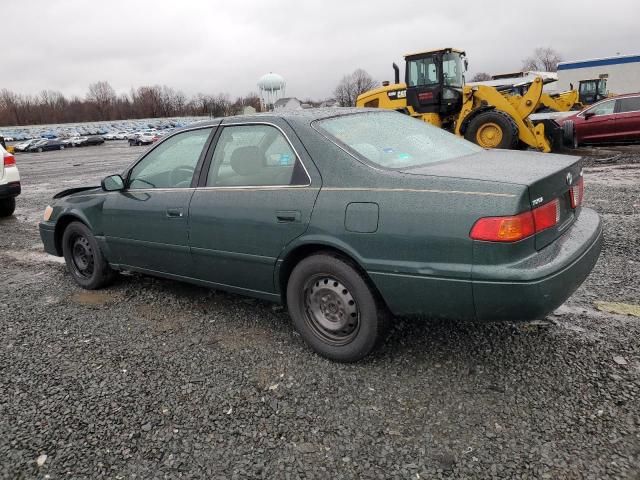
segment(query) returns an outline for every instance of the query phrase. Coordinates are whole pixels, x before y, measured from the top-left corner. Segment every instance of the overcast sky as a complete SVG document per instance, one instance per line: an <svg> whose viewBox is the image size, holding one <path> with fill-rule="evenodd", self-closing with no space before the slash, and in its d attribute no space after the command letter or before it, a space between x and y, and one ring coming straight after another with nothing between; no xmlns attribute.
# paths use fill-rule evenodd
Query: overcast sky
<svg viewBox="0 0 640 480"><path fill-rule="evenodd" d="M273 70L287 80L287 96L318 99L328 98L341 77L357 68L363 68L379 81L392 78L391 62L401 63L403 54L422 50L450 46L467 50L470 75L479 71L497 73L519 69L523 59L539 46L552 46L567 60L623 54L640 54L640 0L581 1L577 0L456 1L406 0L401 1L299 0L162 0L96 1L64 0L2 0L0 27L2 60L0 87L31 94L50 89L84 97L89 83L106 79L120 94L140 85L168 85L190 95L197 93L227 93L234 97L256 90L258 77Z"/></svg>

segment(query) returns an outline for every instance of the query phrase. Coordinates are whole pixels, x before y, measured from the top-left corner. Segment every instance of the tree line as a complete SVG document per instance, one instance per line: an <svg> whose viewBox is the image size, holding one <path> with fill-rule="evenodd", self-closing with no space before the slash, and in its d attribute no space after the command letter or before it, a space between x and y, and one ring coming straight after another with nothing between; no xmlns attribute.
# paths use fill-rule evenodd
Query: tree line
<svg viewBox="0 0 640 480"><path fill-rule="evenodd" d="M209 95L200 93L189 98L182 92L166 86L143 86L133 89L127 94L117 94L108 82L100 81L89 85L87 94L83 97L75 96L68 98L58 91L44 90L36 95L22 95L6 89L0 90L0 126L28 125L118 120L181 116L225 116L241 113L245 106L251 106L260 112L260 99L255 92L232 100L228 94Z"/></svg>

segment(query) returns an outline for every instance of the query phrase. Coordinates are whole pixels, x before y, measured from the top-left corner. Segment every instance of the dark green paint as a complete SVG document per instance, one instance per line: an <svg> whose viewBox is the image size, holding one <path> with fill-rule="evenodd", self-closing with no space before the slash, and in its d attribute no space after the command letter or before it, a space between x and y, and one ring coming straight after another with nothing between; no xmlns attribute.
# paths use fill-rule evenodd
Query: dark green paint
<svg viewBox="0 0 640 480"><path fill-rule="evenodd" d="M562 182L568 170L578 176L581 170L575 158L524 152L488 152L405 171L387 171L375 169L336 146L314 128L313 120L342 113L342 109L223 119L222 123L267 122L283 129L309 172L309 186L278 188L194 188L179 190L106 192L100 189L69 194L56 201L52 218L40 226L46 252L61 255L55 243L56 225L74 217L86 223L98 238L109 262L117 269L131 269L277 301L281 299L281 266L288 256L303 247L331 248L349 256L364 269L393 313L469 319L525 319L543 315L566 299L585 278L598 257L601 241L601 222L595 213L585 208L566 217L563 227L510 245L471 241L470 229L479 217L517 214L530 208L532 200L540 195L550 199L567 188ZM212 133L195 171L206 178L208 163L216 136ZM167 217L168 208L181 212L182 216ZM362 110L344 110L351 114Z"/></svg>

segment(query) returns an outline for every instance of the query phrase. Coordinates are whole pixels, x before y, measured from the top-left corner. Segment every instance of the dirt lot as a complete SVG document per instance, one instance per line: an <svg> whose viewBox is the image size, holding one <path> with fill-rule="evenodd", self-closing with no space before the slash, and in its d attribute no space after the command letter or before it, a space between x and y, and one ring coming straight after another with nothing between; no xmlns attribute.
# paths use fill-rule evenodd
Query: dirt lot
<svg viewBox="0 0 640 480"><path fill-rule="evenodd" d="M312 354L292 330L286 312L270 304L164 280L127 274L108 290L84 293L72 282L60 260L43 254L36 226L51 195L64 188L97 183L102 176L121 171L141 150L117 141L106 146L16 156L24 184L15 217L0 221L0 478L165 478L188 477L225 478L508 478L513 479L640 478L640 317L603 311L622 307L598 302L640 303L640 149L628 148L601 152L586 164L586 203L603 215L605 230L604 252L591 276L569 301L545 321L522 325L445 322L397 319L383 348L370 359L355 365L337 365Z"/></svg>

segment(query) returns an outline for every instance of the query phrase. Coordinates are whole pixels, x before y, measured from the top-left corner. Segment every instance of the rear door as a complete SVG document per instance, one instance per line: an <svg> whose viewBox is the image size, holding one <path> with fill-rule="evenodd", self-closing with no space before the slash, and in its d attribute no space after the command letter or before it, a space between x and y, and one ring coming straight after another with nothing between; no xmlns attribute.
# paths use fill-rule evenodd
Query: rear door
<svg viewBox="0 0 640 480"><path fill-rule="evenodd" d="M630 141L640 139L640 96L621 98L617 100L616 109L616 119L615 124L617 133L616 138L622 141Z"/></svg>
<svg viewBox="0 0 640 480"><path fill-rule="evenodd" d="M178 133L157 145L129 171L125 191L108 193L103 207L104 231L107 243L116 258L118 264L135 268L181 276L191 276L191 257L188 244L189 228L189 203L194 191L192 183L195 171L204 157L204 151L214 127L206 127Z"/></svg>
<svg viewBox="0 0 640 480"><path fill-rule="evenodd" d="M581 122L576 122L576 127L579 141L588 143L591 142L602 142L611 141L616 134L615 121L615 109L616 101L612 99L598 103L580 115Z"/></svg>
<svg viewBox="0 0 640 480"><path fill-rule="evenodd" d="M237 123L223 124L216 136L214 152L204 169L190 205L189 213L191 225L190 245L194 262L194 277L213 283L230 286L240 289L270 294L275 292L274 271L276 261L284 247L306 230L320 186L320 176L301 143L288 124L274 120L274 123Z"/></svg>

